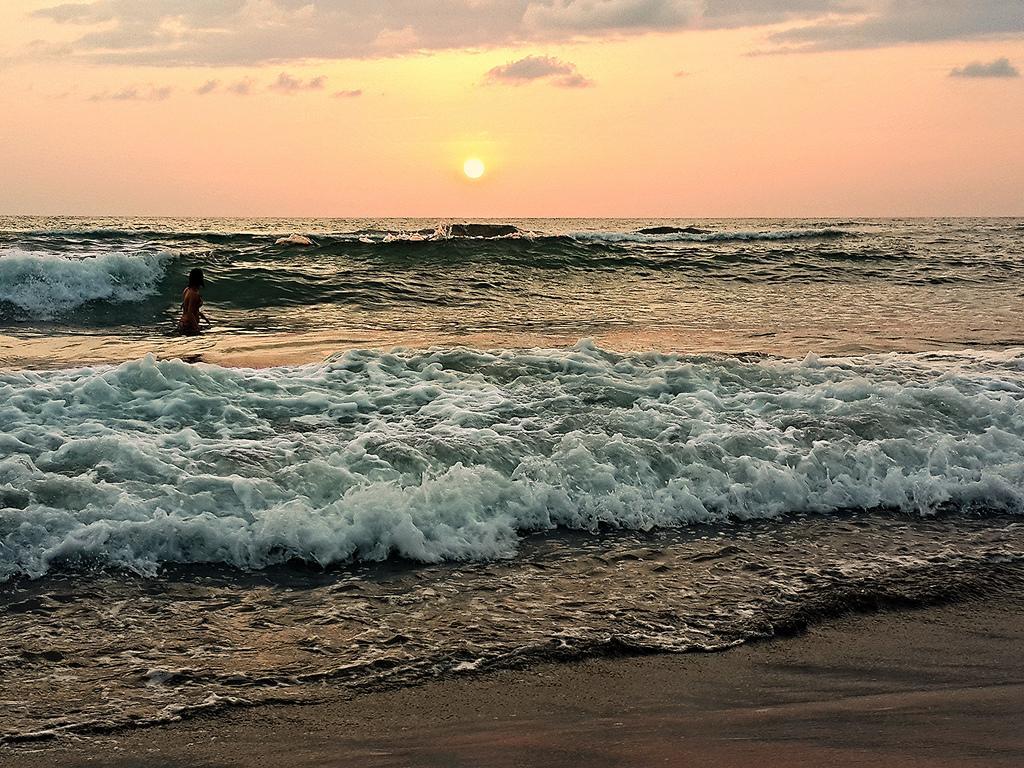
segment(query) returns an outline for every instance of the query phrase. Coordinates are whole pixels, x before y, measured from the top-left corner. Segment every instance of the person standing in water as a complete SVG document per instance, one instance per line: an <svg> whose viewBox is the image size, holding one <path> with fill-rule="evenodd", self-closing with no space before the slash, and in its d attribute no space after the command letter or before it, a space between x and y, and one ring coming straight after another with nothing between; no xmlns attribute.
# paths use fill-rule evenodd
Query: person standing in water
<svg viewBox="0 0 1024 768"><path fill-rule="evenodd" d="M195 268L190 271L188 278L188 284L183 293L182 308L182 314L178 327L179 333L183 335L197 335L200 331L200 320L204 321L209 325L210 321L201 310L203 302L200 291L204 285L204 277L202 269Z"/></svg>

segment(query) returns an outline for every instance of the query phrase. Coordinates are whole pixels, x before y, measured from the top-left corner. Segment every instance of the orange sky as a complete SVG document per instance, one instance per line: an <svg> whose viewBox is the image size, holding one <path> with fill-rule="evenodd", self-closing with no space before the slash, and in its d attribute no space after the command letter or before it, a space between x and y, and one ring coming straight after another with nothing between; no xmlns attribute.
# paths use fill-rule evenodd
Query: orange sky
<svg viewBox="0 0 1024 768"><path fill-rule="evenodd" d="M839 0L686 0L523 0L489 8L496 0L88 0L61 5L53 0L4 0L0 19L0 213L187 215L506 217L523 216L674 216L1024 215L1024 78L1013 75L1024 66L1024 2L933 0L930 18L908 0L864 0L857 14L835 13ZM469 156L481 157L488 170L478 182L465 178L461 164Z"/></svg>

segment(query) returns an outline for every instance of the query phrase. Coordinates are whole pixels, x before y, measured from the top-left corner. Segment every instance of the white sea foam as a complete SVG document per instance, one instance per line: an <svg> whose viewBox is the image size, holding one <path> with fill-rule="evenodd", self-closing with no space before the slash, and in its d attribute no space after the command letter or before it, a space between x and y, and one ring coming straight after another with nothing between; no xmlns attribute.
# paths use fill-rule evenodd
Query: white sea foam
<svg viewBox="0 0 1024 768"><path fill-rule="evenodd" d="M147 253L131 254L112 252L86 257L70 257L53 253L9 249L0 251L0 302L13 305L30 318L49 319L92 301L135 302L154 294L171 256L165 253Z"/></svg>
<svg viewBox="0 0 1024 768"><path fill-rule="evenodd" d="M315 244L313 240L307 236L294 233L287 236L280 237L275 241L275 245L311 246Z"/></svg>
<svg viewBox="0 0 1024 768"><path fill-rule="evenodd" d="M890 508L927 513L942 505L1018 512L1024 509L1024 353L875 356L851 359L761 360L650 355L618 357L584 343L570 350L486 353L472 350L378 353L355 351L322 365L256 371L143 359L121 365L72 371L0 373L0 578L42 574L55 565L89 558L151 574L166 562L219 562L253 568L298 557L324 564L355 558L378 559L393 555L424 561L502 557L514 554L520 533L561 526L584 530L606 525L635 529L857 508Z"/></svg>

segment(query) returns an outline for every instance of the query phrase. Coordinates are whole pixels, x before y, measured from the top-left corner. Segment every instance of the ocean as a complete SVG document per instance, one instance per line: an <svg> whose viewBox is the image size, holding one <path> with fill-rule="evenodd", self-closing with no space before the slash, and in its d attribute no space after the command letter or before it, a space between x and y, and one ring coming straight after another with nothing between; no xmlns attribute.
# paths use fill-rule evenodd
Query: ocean
<svg viewBox="0 0 1024 768"><path fill-rule="evenodd" d="M789 632L843 611L964 599L1021 583L1024 575L1024 219L803 220L511 220L507 221L128 219L0 217L0 673L4 681L0 744L107 731L228 707L296 701L598 654L710 651ZM197 265L206 271L205 309L213 325L196 339L173 335L186 274Z"/></svg>

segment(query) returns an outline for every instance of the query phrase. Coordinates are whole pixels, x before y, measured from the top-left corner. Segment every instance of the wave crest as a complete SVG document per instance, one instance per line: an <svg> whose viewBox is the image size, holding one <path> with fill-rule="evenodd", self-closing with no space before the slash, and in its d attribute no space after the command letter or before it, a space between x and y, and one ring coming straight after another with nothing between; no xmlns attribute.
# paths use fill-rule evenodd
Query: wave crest
<svg viewBox="0 0 1024 768"><path fill-rule="evenodd" d="M11 249L0 252L0 305L12 305L18 313L36 319L51 319L92 301L137 302L155 294L171 256L164 254L151 254L102 253L92 257L74 258L52 253Z"/></svg>

